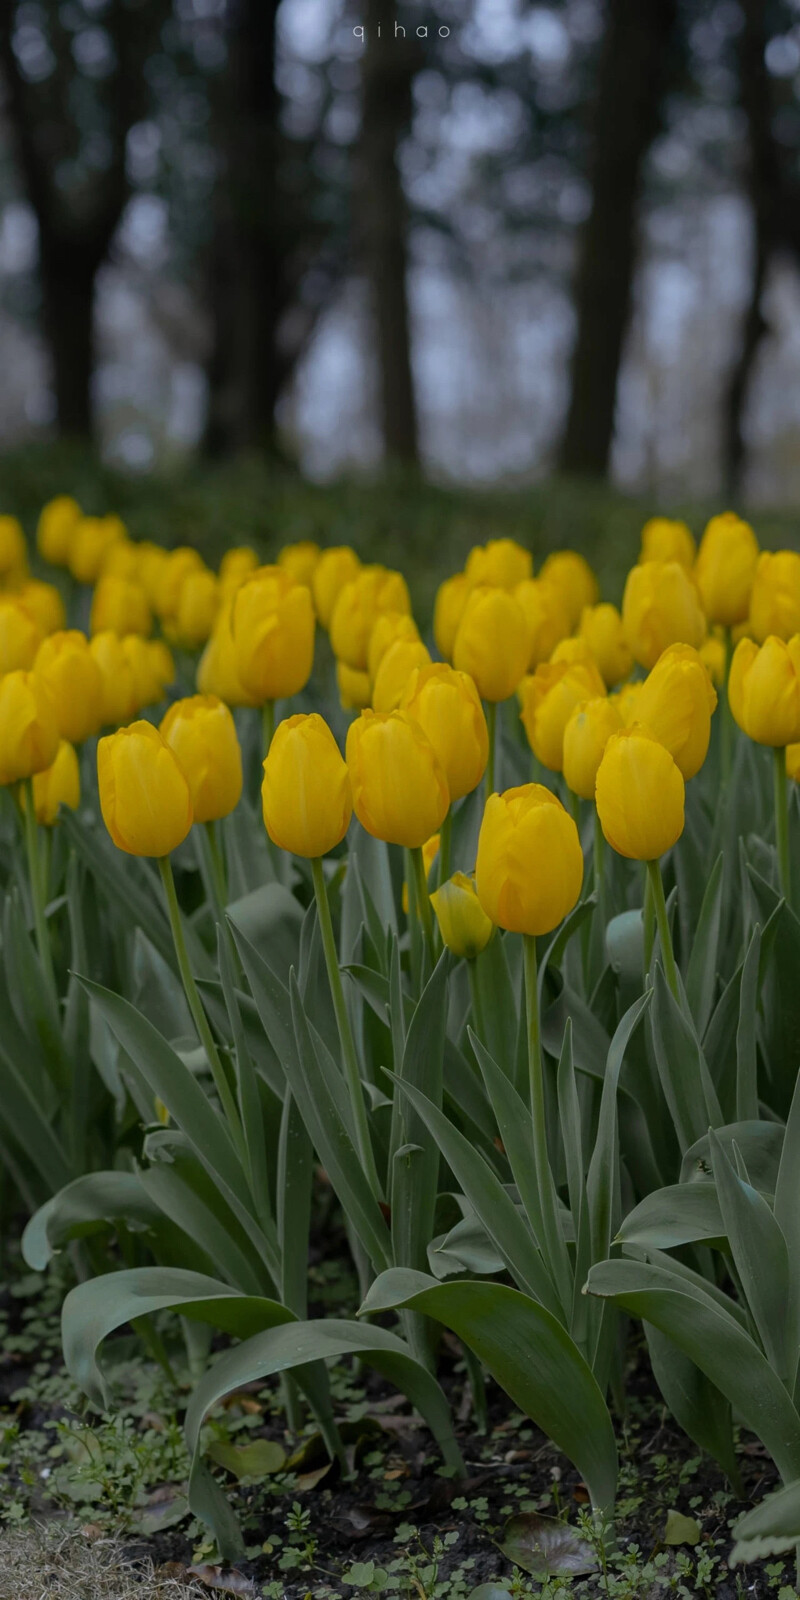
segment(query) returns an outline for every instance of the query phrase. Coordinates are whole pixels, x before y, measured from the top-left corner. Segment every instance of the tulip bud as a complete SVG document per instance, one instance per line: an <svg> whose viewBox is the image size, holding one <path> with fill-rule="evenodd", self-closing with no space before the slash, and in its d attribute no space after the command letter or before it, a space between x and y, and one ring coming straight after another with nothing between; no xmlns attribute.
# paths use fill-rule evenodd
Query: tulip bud
<svg viewBox="0 0 800 1600"><path fill-rule="evenodd" d="M347 833L353 810L350 776L330 728L319 714L295 715L279 723L263 763L262 802L264 822L270 839L281 848L293 854L312 859L326 855L338 845Z"/></svg>
<svg viewBox="0 0 800 1600"><path fill-rule="evenodd" d="M126 530L120 518L113 514L102 517L81 517L71 533L68 554L69 570L76 581L87 585L94 584L99 576L103 560L112 544L126 537Z"/></svg>
<svg viewBox="0 0 800 1600"><path fill-rule="evenodd" d="M160 732L175 755L189 784L194 820L198 822L208 822L227 816L239 802L243 782L241 752L233 718L228 706L215 696L197 695L174 702L160 723Z"/></svg>
<svg viewBox="0 0 800 1600"><path fill-rule="evenodd" d="M310 592L306 586L297 583L278 566L261 568L238 589L233 599L231 615L231 633L236 674L246 693L253 696L258 704L291 697L305 687L313 668L315 622Z"/></svg>
<svg viewBox="0 0 800 1600"><path fill-rule="evenodd" d="M174 754L158 730L150 722L138 721L99 740L97 753L99 797L104 822L115 845L131 855L165 857L185 839L192 825L193 815L189 784Z"/></svg>
<svg viewBox="0 0 800 1600"><path fill-rule="evenodd" d="M796 783L800 783L800 741L786 746L785 756L787 776Z"/></svg>
<svg viewBox="0 0 800 1600"><path fill-rule="evenodd" d="M231 593L259 567L259 561L256 552L248 546L230 548L222 557L219 568L219 582L225 594Z"/></svg>
<svg viewBox="0 0 800 1600"><path fill-rule="evenodd" d="M624 726L629 727L639 720L638 709L638 702L643 684L642 680L624 684L613 697Z"/></svg>
<svg viewBox="0 0 800 1600"><path fill-rule="evenodd" d="M55 760L59 744L59 735L55 709L49 691L33 671L13 670L0 679L0 784L6 785L31 776L50 767Z"/></svg>
<svg viewBox="0 0 800 1600"><path fill-rule="evenodd" d="M633 666L633 656L626 637L620 612L612 603L602 602L596 606L585 607L581 614L579 636L587 644L608 689L614 688L628 676Z"/></svg>
<svg viewBox="0 0 800 1600"><path fill-rule="evenodd" d="M341 705L344 710L362 710L370 705L372 690L369 673L352 668L342 661L336 661L336 676Z"/></svg>
<svg viewBox="0 0 800 1600"><path fill-rule="evenodd" d="M636 705L636 717L669 751L687 782L697 773L705 760L710 740L710 720L717 703L716 693L698 652L687 645L676 644L666 649L641 686Z"/></svg>
<svg viewBox="0 0 800 1600"><path fill-rule="evenodd" d="M374 682L382 660L390 646L399 640L407 642L418 642L420 638L419 631L413 618L409 613L391 611L381 614L377 619L369 637L367 657L367 672L372 682Z"/></svg>
<svg viewBox="0 0 800 1600"><path fill-rule="evenodd" d="M748 614L751 593L758 560L758 544L752 528L733 513L728 512L710 519L702 537L694 570L694 577L705 613L710 622L729 627L744 620Z"/></svg>
<svg viewBox="0 0 800 1600"><path fill-rule="evenodd" d="M42 558L53 565L68 566L70 546L82 514L78 503L71 497L65 495L56 497L45 504L40 514L37 529L37 547Z"/></svg>
<svg viewBox="0 0 800 1600"><path fill-rule="evenodd" d="M121 642L125 657L132 671L135 691L135 708L139 710L159 703L163 698L166 685L174 679L174 667L170 673L171 658L164 659L161 641L146 641L139 635L126 635Z"/></svg>
<svg viewBox="0 0 800 1600"><path fill-rule="evenodd" d="M62 740L59 744L54 763L47 769L33 776L33 795L35 815L38 823L43 826L53 826L57 820L60 805L73 810L80 804L80 775L78 757L74 748L68 741Z"/></svg>
<svg viewBox="0 0 800 1600"><path fill-rule="evenodd" d="M39 646L34 665L36 674L49 690L55 709L60 735L74 744L81 743L101 728L103 713L103 687L99 668L91 654L86 636L78 630L66 630L49 635Z"/></svg>
<svg viewBox="0 0 800 1600"><path fill-rule="evenodd" d="M557 587L539 579L530 579L517 585L514 594L524 613L529 635L529 647L528 668L532 670L543 661L548 660L559 642L570 633L570 616L560 591Z"/></svg>
<svg viewBox="0 0 800 1600"><path fill-rule="evenodd" d="M476 871L477 896L485 913L495 925L512 932L534 935L546 934L558 925L578 901L583 881L583 855L576 825L555 795L539 784L528 784L488 797L479 834Z"/></svg>
<svg viewBox="0 0 800 1600"><path fill-rule="evenodd" d="M187 574L179 591L176 611L170 627L170 634L176 644L187 650L194 650L205 644L211 633L220 603L220 590L218 581L212 572L205 569Z"/></svg>
<svg viewBox="0 0 800 1600"><path fill-rule="evenodd" d="M451 661L457 631L471 587L464 573L459 573L443 581L437 590L434 609L433 632L436 646L445 661Z"/></svg>
<svg viewBox="0 0 800 1600"><path fill-rule="evenodd" d="M28 568L26 540L21 525L16 517L5 515L0 517L0 583L17 583L23 581L27 574Z"/></svg>
<svg viewBox="0 0 800 1600"><path fill-rule="evenodd" d="M0 675L15 670L26 670L32 666L42 638L42 632L34 615L17 595L0 595Z"/></svg>
<svg viewBox="0 0 800 1600"><path fill-rule="evenodd" d="M152 609L158 612L158 601L164 575L167 571L172 553L149 541L144 541L138 545L138 561L137 572L138 580L145 589Z"/></svg>
<svg viewBox="0 0 800 1600"><path fill-rule="evenodd" d="M123 579L130 583L138 583L142 588L141 569L142 561L141 546L126 537L117 540L109 546L102 558L99 578L111 576Z"/></svg>
<svg viewBox="0 0 800 1600"><path fill-rule="evenodd" d="M669 751L644 727L634 725L615 734L609 739L597 773L595 795L597 810L604 836L617 853L630 859L646 861L656 860L675 844L684 828L684 780Z"/></svg>
<svg viewBox="0 0 800 1600"><path fill-rule="evenodd" d="M487 764L489 744L486 720L474 682L468 675L441 663L432 663L413 670L401 702L401 709L420 725L434 749L445 775L452 804L474 790L481 781Z"/></svg>
<svg viewBox="0 0 800 1600"><path fill-rule="evenodd" d="M368 665L368 643L378 615L385 612L411 612L411 606L407 586L401 574L378 565L361 568L356 577L342 586L338 593L330 623L330 640L335 656L358 670L365 670Z"/></svg>
<svg viewBox="0 0 800 1600"><path fill-rule="evenodd" d="M123 641L113 632L105 631L94 635L90 642L90 652L98 667L101 679L102 693L100 727L114 727L125 722L139 710L144 702L139 701L133 667L126 653Z"/></svg>
<svg viewBox="0 0 800 1600"><path fill-rule="evenodd" d="M533 566L531 553L511 538L489 540L485 546L476 546L470 551L465 568L465 575L469 588L481 587L500 588L512 591L521 583L532 578Z"/></svg>
<svg viewBox="0 0 800 1600"><path fill-rule="evenodd" d="M348 546L337 546L323 550L315 566L312 577L312 589L316 615L322 627L329 631L336 602L342 588L357 577L361 567L358 555Z"/></svg>
<svg viewBox="0 0 800 1600"><path fill-rule="evenodd" d="M560 594L568 612L571 628L576 627L584 607L595 605L599 599L599 586L595 575L585 558L577 552L566 549L552 552L545 561L540 571L540 580L553 585Z"/></svg>
<svg viewBox="0 0 800 1600"><path fill-rule="evenodd" d="M622 718L613 700L604 696L581 702L572 712L565 726L563 740L563 771L565 780L571 792L585 799L594 799L596 776L608 739L623 726Z"/></svg>
<svg viewBox="0 0 800 1600"><path fill-rule="evenodd" d="M230 706L254 706L259 703L256 696L248 693L244 688L238 676L231 627L233 598L223 600L211 634L197 667L196 680L197 688L201 693L217 696Z"/></svg>
<svg viewBox="0 0 800 1600"><path fill-rule="evenodd" d="M758 559L750 598L749 631L758 642L763 643L770 634L787 641L800 630L800 554L787 550L774 553L763 552Z"/></svg>
<svg viewBox="0 0 800 1600"><path fill-rule="evenodd" d="M455 956L473 960L486 947L494 931L494 924L484 911L477 896L474 879L458 871L430 895L443 943Z"/></svg>
<svg viewBox="0 0 800 1600"><path fill-rule="evenodd" d="M361 824L372 836L409 848L420 847L439 830L449 808L450 797L445 776L432 744L420 726L404 712L379 713L366 710L350 726L347 737L346 753L352 788L354 809Z"/></svg>
<svg viewBox="0 0 800 1600"><path fill-rule="evenodd" d="M128 633L149 635L152 625L152 618L146 593L141 585L110 573L100 577L94 590L90 616L90 633L112 631L121 636Z"/></svg>
<svg viewBox="0 0 800 1600"><path fill-rule="evenodd" d="M716 629L713 633L709 633L699 650L699 655L713 684L718 688L724 686L725 682L727 666L727 654L725 640L720 629Z"/></svg>
<svg viewBox="0 0 800 1600"><path fill-rule="evenodd" d="M651 562L677 562L690 572L694 564L696 551L694 538L686 522L655 516L645 523L641 535L640 563Z"/></svg>
<svg viewBox="0 0 800 1600"><path fill-rule="evenodd" d="M310 589L312 586L313 574L321 553L319 545L309 540L287 545L282 548L278 555L278 564L297 582L303 584Z"/></svg>
<svg viewBox="0 0 800 1600"><path fill-rule="evenodd" d="M189 576L194 573L204 572L206 568L199 553L193 547L183 546L169 551L166 559L157 570L157 577L154 600L154 608L163 625L168 626L174 623L177 614L181 592Z"/></svg>
<svg viewBox="0 0 800 1600"><path fill-rule="evenodd" d="M596 666L585 661L542 663L532 675L525 678L520 688L521 717L531 749L539 761L551 771L562 771L564 756L564 731L572 713L582 701L604 697L605 685Z"/></svg>
<svg viewBox="0 0 800 1600"><path fill-rule="evenodd" d="M522 607L512 594L502 589L480 587L473 590L468 598L456 636L453 654L453 664L457 670L465 672L473 678L481 698L493 703L508 699L517 688L525 672L529 656L529 633Z"/></svg>
<svg viewBox="0 0 800 1600"><path fill-rule="evenodd" d="M390 712L398 707L414 670L430 663L430 654L421 640L409 640L397 639L383 655L373 684L372 705L377 712Z"/></svg>
<svg viewBox="0 0 800 1600"><path fill-rule="evenodd" d="M778 748L800 741L800 634L787 643L771 635L760 647L751 639L743 638L734 651L729 674L728 695L731 711L739 727L755 742Z"/></svg>
<svg viewBox="0 0 800 1600"><path fill-rule="evenodd" d="M39 580L29 579L19 591L17 597L26 610L35 620L42 637L54 632L63 630L66 624L65 606L60 593L55 585Z"/></svg>
<svg viewBox="0 0 800 1600"><path fill-rule="evenodd" d="M705 635L706 625L697 590L691 578L678 562L649 562L633 567L628 575L623 598L622 615L625 634L635 660L649 671L667 646L676 642L684 642L699 648Z"/></svg>

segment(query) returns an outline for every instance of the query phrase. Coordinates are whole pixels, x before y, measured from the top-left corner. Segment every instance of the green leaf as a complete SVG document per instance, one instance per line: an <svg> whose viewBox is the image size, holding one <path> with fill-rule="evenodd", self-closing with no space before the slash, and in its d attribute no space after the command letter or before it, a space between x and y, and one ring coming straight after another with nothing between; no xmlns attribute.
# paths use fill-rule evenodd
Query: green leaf
<svg viewBox="0 0 800 1600"><path fill-rule="evenodd" d="M659 1267L625 1259L600 1263L589 1272L588 1292L612 1299L621 1308L648 1321L665 1333L717 1386L768 1450L782 1476L788 1479L800 1475L800 1419L784 1386L753 1340L735 1320L698 1287Z"/></svg>
<svg viewBox="0 0 800 1600"><path fill-rule="evenodd" d="M416 1146L418 1153L404 1155L396 1148L392 1174L392 1242L394 1259L397 1264L422 1269L427 1265L427 1247L434 1230L440 1156L437 1142L424 1120L411 1104L401 1099L399 1103L403 1129L398 1135L400 1146ZM405 1042L402 1060L401 1079L404 1085L425 1089L430 1102L440 1110L443 1092L443 1060L447 1003L447 980L451 965L450 953L445 951L439 959L414 1011Z"/></svg>
<svg viewBox="0 0 800 1600"><path fill-rule="evenodd" d="M679 1426L701 1449L706 1451L719 1463L739 1496L743 1492L734 1449L731 1406L723 1394L694 1363L660 1330L645 1321L644 1327L653 1374L662 1396Z"/></svg>
<svg viewBox="0 0 800 1600"><path fill-rule="evenodd" d="M29 1221L22 1236L21 1247L24 1260L35 1271L44 1271L55 1252L70 1240L111 1227L119 1220L146 1228L154 1225L160 1218L159 1206L146 1194L137 1174L113 1170L95 1173L73 1180L42 1206Z"/></svg>
<svg viewBox="0 0 800 1600"><path fill-rule="evenodd" d="M690 956L686 974L686 995L698 1034L702 1038L711 1016L717 979L724 885L723 867L725 858L719 854L707 882L699 918L694 932Z"/></svg>
<svg viewBox="0 0 800 1600"><path fill-rule="evenodd" d="M790 1550L800 1541L800 1478L786 1484L766 1497L760 1504L740 1518L734 1525L732 1531L734 1543L730 1558L731 1563L750 1562Z"/></svg>
<svg viewBox="0 0 800 1600"><path fill-rule="evenodd" d="M779 1224L764 1199L752 1186L737 1175L720 1142L711 1132L710 1141L715 1183L725 1230L744 1296L759 1333L765 1353L775 1371L786 1381L794 1376L786 1312L790 1290L787 1245Z"/></svg>
<svg viewBox="0 0 800 1600"><path fill-rule="evenodd" d="M738 1025L736 1039L737 1074L736 1079L736 1114L738 1121L759 1120L757 1074L757 1057L756 1038L757 1008L760 979L761 930L757 924L753 931L742 968Z"/></svg>
<svg viewBox="0 0 800 1600"><path fill-rule="evenodd" d="M752 1183L759 1191L767 1195L775 1194L785 1130L781 1124L768 1121L746 1121L727 1124L715 1130L718 1140L729 1154L735 1142L743 1157ZM709 1137L707 1132L685 1152L681 1167L680 1178L681 1184L707 1181L712 1171ZM797 1136L800 1142L800 1125Z"/></svg>
<svg viewBox="0 0 800 1600"><path fill-rule="evenodd" d="M701 1531L700 1525L696 1519L685 1515L674 1509L670 1509L667 1513L664 1531L662 1537L662 1543L666 1546L678 1546L685 1545L693 1547L700 1543Z"/></svg>
<svg viewBox="0 0 800 1600"><path fill-rule="evenodd" d="M597 1554L588 1543L580 1537L576 1529L564 1521L535 1512L525 1512L512 1517L505 1524L500 1548L505 1556L516 1566L542 1581L553 1575L576 1576L596 1571L598 1566Z"/></svg>
<svg viewBox="0 0 800 1600"><path fill-rule="evenodd" d="M650 1016L652 1041L661 1084L682 1150L696 1141L710 1124L719 1125L723 1119L697 1036L669 988L661 966L657 962L654 971L654 996Z"/></svg>
<svg viewBox="0 0 800 1600"><path fill-rule="evenodd" d="M286 1453L278 1442L266 1439L259 1439L247 1444L239 1445L224 1440L215 1440L209 1445L207 1453L212 1461L222 1467L239 1481L250 1479L258 1480L280 1472L286 1464Z"/></svg>
<svg viewBox="0 0 800 1600"><path fill-rule="evenodd" d="M588 1487L594 1506L608 1511L613 1506L617 1474L617 1452L613 1428L603 1395L586 1361L560 1322L542 1305L516 1290L499 1284L470 1282L440 1284L423 1274L395 1269L381 1275L371 1288L361 1309L361 1315L402 1307L421 1311L444 1324L472 1349L519 1408L532 1419L577 1468Z"/></svg>
<svg viewBox="0 0 800 1600"><path fill-rule="evenodd" d="M725 1231L714 1182L672 1185L658 1190L645 1197L623 1220L616 1235L617 1243L636 1244L644 1248L673 1249L688 1243L703 1241L721 1246L724 1241Z"/></svg>

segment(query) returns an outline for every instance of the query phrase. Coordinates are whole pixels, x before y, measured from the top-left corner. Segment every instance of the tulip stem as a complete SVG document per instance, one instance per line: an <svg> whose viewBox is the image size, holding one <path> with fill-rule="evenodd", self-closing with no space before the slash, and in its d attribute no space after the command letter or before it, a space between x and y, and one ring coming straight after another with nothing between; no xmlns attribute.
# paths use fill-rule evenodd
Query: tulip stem
<svg viewBox="0 0 800 1600"><path fill-rule="evenodd" d="M410 852L412 858L416 889L417 911L422 927L426 946L432 966L434 962L434 925L423 855L421 847L414 847Z"/></svg>
<svg viewBox="0 0 800 1600"><path fill-rule="evenodd" d="M730 668L733 650L731 632L731 628L725 628L725 650L724 683L721 711L721 770L723 787L727 785L731 773L734 725L729 696L729 688Z"/></svg>
<svg viewBox="0 0 800 1600"><path fill-rule="evenodd" d="M658 930L666 978L676 1001L680 1001L679 981L667 911L662 878L659 861L647 861L647 871Z"/></svg>
<svg viewBox="0 0 800 1600"><path fill-rule="evenodd" d="M450 869L452 834L452 808L450 808L441 825L437 867L437 887L441 886L450 877Z"/></svg>
<svg viewBox="0 0 800 1600"><path fill-rule="evenodd" d="M489 738L488 743L488 755L486 771L487 797L496 792L496 770L497 716L497 706L495 702L486 702L486 719Z"/></svg>
<svg viewBox="0 0 800 1600"><path fill-rule="evenodd" d="M24 779L24 825L36 943L45 981L57 1010L58 1006L58 997L52 958L52 951L45 913L46 897L46 888L35 807L33 781L32 776Z"/></svg>
<svg viewBox="0 0 800 1600"><path fill-rule="evenodd" d="M788 905L791 905L791 890L788 817L788 790L786 770L786 753L784 748L776 746L773 750L773 779L776 839L778 862L780 890Z"/></svg>
<svg viewBox="0 0 800 1600"><path fill-rule="evenodd" d="M540 1241L548 1268L561 1296L566 1310L570 1301L570 1287L563 1274L564 1244L557 1215L557 1200L548 1151L538 988L538 970L535 935L524 936L524 962L530 1102L533 1136L533 1156L539 1200L543 1237Z"/></svg>
<svg viewBox="0 0 800 1600"><path fill-rule="evenodd" d="M376 1168L355 1044L344 994L322 862L319 856L311 861L315 896L325 959L353 1115L356 1144L361 1163L376 1199L381 1202L382 1196Z"/></svg>
<svg viewBox="0 0 800 1600"><path fill-rule="evenodd" d="M170 857L158 857L158 866L162 880L179 971L190 1012L201 1044L206 1054L218 1094L240 1155L244 1150L244 1139L236 1103L205 1013L190 965Z"/></svg>
<svg viewBox="0 0 800 1600"><path fill-rule="evenodd" d="M225 867L215 825L213 820L209 820L202 825L208 845L208 862L215 895L218 905L217 910L223 910L227 902L227 889Z"/></svg>
<svg viewBox="0 0 800 1600"><path fill-rule="evenodd" d="M264 757L268 754L275 733L275 702L271 698L264 702L262 709L262 740Z"/></svg>

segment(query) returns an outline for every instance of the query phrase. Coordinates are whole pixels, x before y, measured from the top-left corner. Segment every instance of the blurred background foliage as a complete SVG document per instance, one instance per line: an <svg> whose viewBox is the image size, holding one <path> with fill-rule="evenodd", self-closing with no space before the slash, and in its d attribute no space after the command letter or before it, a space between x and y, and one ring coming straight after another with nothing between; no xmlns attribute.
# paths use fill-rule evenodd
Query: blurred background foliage
<svg viewBox="0 0 800 1600"><path fill-rule="evenodd" d="M394 539L417 564L458 565L468 545L495 532L517 533L543 551L563 542L589 545L614 580L646 513L669 507L697 522L727 499L753 507L764 542L800 543L792 506L800 484L800 0L158 0L8 0L0 9L0 479L3 508L30 519L50 492L75 491L93 511L118 506L136 534L217 546L246 539L342 538L384 555Z"/></svg>

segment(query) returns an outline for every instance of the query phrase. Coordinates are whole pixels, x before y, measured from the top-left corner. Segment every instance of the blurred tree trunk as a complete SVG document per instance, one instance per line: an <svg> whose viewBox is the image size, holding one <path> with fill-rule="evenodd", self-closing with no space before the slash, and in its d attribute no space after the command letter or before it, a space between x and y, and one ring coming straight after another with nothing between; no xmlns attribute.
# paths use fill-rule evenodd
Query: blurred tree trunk
<svg viewBox="0 0 800 1600"><path fill-rule="evenodd" d="M784 209L793 199L785 193L780 156L772 132L773 105L769 79L764 56L769 37L763 0L740 0L743 23L738 42L739 96L747 126L746 186L752 212L753 232L753 263L750 294L743 318L739 347L729 376L723 411L723 467L726 491L733 496L740 491L746 451L743 429L744 412L757 353L768 328L761 304L771 257L790 238L781 238L791 227L788 216L784 222Z"/></svg>
<svg viewBox="0 0 800 1600"><path fill-rule="evenodd" d="M94 367L94 294L96 273L105 254L104 248L99 255L64 246L59 240L49 237L40 230L40 271L42 290L42 322L51 358L59 433L68 437L87 438L91 436L93 423L92 382Z"/></svg>
<svg viewBox="0 0 800 1600"><path fill-rule="evenodd" d="M411 122L413 77L419 63L412 24L407 25L408 38L395 37L395 21L379 0L365 0L364 17L366 31L362 76L362 127L359 157L358 203L362 255L370 290L378 362L381 414L385 450L388 460L412 466L418 462L418 424L412 365L408 284L408 213L398 162L398 148Z"/></svg>
<svg viewBox="0 0 800 1600"><path fill-rule="evenodd" d="M659 128L668 75L668 62L676 12L676 0L608 0L607 21L598 70L590 176L592 203L581 241L575 288L577 332L572 358L570 401L560 454L564 471L606 476L613 435L618 375L629 318L638 247L638 216L644 161Z"/></svg>
<svg viewBox="0 0 800 1600"><path fill-rule="evenodd" d="M279 96L275 80L275 24L279 0L229 0L227 19L228 66L220 86L217 115L222 162L217 191L209 289L212 315L212 346L208 368L210 396L205 445L208 452L217 456L253 449L273 449L275 442L275 407L289 367L279 349L279 327L291 295L286 266L286 227L277 174L279 151Z"/></svg>

